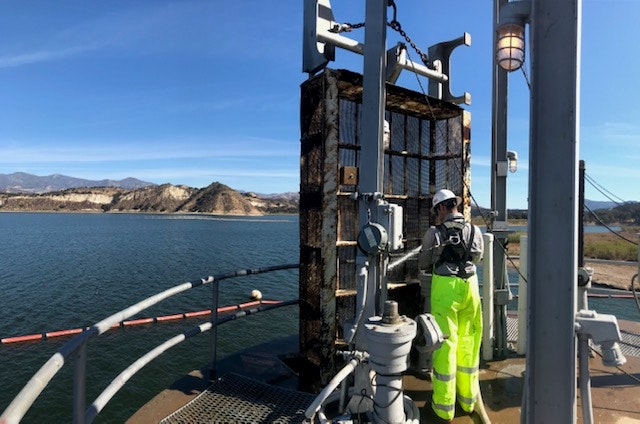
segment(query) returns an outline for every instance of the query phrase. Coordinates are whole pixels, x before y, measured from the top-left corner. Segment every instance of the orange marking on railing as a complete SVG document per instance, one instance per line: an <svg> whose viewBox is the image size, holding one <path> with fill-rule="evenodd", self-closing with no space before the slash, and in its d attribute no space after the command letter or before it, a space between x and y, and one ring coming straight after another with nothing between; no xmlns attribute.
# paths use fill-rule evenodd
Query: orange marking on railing
<svg viewBox="0 0 640 424"><path fill-rule="evenodd" d="M161 316L156 318L158 322L165 321L180 319L184 318L184 314L175 314L173 315Z"/></svg>
<svg viewBox="0 0 640 424"><path fill-rule="evenodd" d="M219 313L222 312L227 312L237 310L239 307L239 305L234 305L230 306L227 306L218 308L217 310Z"/></svg>
<svg viewBox="0 0 640 424"><path fill-rule="evenodd" d="M45 333L45 336L48 338L63 336L68 335L81 333L84 330L81 328L75 328L77 329L72 329L64 330L49 332Z"/></svg>
<svg viewBox="0 0 640 424"><path fill-rule="evenodd" d="M211 314L211 310L203 310L205 311L189 312L188 312L184 314L187 318Z"/></svg>
<svg viewBox="0 0 640 424"><path fill-rule="evenodd" d="M131 320L127 321L123 321L122 325L126 326L137 325L143 324L152 323L154 322L154 318L143 318L141 319Z"/></svg>
<svg viewBox="0 0 640 424"><path fill-rule="evenodd" d="M4 338L0 340L3 343L10 343L26 341L34 340L38 340L43 338L43 334L31 334L33 335L16 336L14 337Z"/></svg>
<svg viewBox="0 0 640 424"><path fill-rule="evenodd" d="M129 326L174 320L202 316L211 314L211 309L206 310L169 315L152 318L144 318L119 322L112 325L109 329L117 328L123 326ZM0 339L0 343L10 343L37 340L76 334L84 332L83 328L54 331L45 333L11 337ZM262 304L277 304L283 302L278 300L262 300L260 301L253 301L241 304L221 307L216 311L223 312L236 311L245 308L255 306ZM619 297L625 296L621 294Z"/></svg>

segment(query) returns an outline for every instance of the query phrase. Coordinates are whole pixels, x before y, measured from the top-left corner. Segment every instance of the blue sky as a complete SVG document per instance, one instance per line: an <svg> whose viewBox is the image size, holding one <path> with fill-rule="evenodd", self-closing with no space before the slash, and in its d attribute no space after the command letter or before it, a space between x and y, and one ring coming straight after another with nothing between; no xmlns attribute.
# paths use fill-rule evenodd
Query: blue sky
<svg viewBox="0 0 640 424"><path fill-rule="evenodd" d="M203 188L216 180L235 189L267 193L299 191L299 86L307 76L301 72L302 1L270 2L251 0L226 1L152 0L126 1L70 1L0 0L0 173L27 172L38 175L62 174L92 179L133 177L160 184L167 182ZM580 157L586 161L587 173L601 185L623 200L640 200L640 149L640 116L638 70L640 66L640 0L583 0L583 35L582 39ZM472 193L481 206L489 206L490 193L491 43L492 0L452 0L445 2L418 0L396 0L401 27L424 50L434 43L455 38L466 31L472 35L472 45L454 52L451 77L454 94L469 91L473 102L467 108L472 114ZM510 74L509 149L519 152L519 172L508 175L509 208L527 208L528 138L528 89L521 71ZM336 21L356 23L363 20L365 0L332 0ZM340 49L331 67L361 71L362 57ZM414 76L402 75L398 84L420 91ZM587 199L607 200L588 184ZM402 39L389 29L387 45L391 47ZM348 35L362 40L363 28Z"/></svg>

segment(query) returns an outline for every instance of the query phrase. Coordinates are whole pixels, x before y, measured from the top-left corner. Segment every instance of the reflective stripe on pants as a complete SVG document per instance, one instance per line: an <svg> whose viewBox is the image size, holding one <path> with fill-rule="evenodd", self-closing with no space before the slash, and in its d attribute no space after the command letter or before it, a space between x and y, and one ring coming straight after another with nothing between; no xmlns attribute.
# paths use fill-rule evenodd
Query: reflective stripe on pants
<svg viewBox="0 0 640 424"><path fill-rule="evenodd" d="M477 276L472 276L467 280L454 276L445 276L433 275L431 291L431 311L443 333L448 336L441 348L433 353L434 370L432 407L437 415L446 420L454 418L456 397L462 409L468 412L472 412L479 392L478 373L482 327L482 318Z"/></svg>

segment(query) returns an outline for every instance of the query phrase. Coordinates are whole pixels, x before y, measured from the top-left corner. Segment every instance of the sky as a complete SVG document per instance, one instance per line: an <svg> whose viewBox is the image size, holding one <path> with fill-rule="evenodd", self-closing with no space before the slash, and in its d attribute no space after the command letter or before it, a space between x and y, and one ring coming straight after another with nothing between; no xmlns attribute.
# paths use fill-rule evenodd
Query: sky
<svg viewBox="0 0 640 424"><path fill-rule="evenodd" d="M191 0L81 1L0 0L0 173L26 172L37 175L60 174L89 179L119 179L131 177L158 184L169 183L201 188L217 181L238 190L266 193L298 192L299 188L299 107L300 85L308 76L302 72L302 0L287 0L279 3L254 0L220 1ZM620 200L640 200L640 142L640 42L640 0L583 0L579 158L586 161L587 175ZM471 112L471 192L480 206L490 206L491 133L492 0L397 0L397 21L419 48L426 51L430 45L471 33L472 46L457 48L452 57L451 85L453 94L471 93L472 103L464 108ZM508 208L527 209L529 138L529 92L523 71L509 75L508 149L519 153L518 172L508 175ZM332 0L335 21L355 23L364 21L365 0ZM362 72L362 56L339 49L330 67ZM421 92L415 78L404 72L397 84ZM605 201L607 197L588 184L586 198ZM387 42L389 48L404 39L389 28ZM364 28L346 35L363 41Z"/></svg>

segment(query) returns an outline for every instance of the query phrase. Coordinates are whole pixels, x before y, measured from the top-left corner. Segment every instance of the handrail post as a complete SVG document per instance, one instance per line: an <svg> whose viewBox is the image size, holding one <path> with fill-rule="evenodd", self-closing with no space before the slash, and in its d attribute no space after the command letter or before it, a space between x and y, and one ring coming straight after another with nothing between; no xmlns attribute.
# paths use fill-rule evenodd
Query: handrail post
<svg viewBox="0 0 640 424"><path fill-rule="evenodd" d="M86 392L86 374L87 344L86 339L78 348L75 354L73 392L73 424L85 424Z"/></svg>
<svg viewBox="0 0 640 424"><path fill-rule="evenodd" d="M212 326L211 333L211 337L212 361L210 373L210 379L212 380L217 378L217 333L218 315L219 293L219 283L216 278L212 283L212 307L211 322Z"/></svg>
<svg viewBox="0 0 640 424"><path fill-rule="evenodd" d="M517 353L521 355L526 355L527 333L527 319L528 315L527 304L527 288L528 280L522 276L527 275L528 263L528 252L527 248L528 244L528 236L522 235L520 238L520 271L518 293L518 328Z"/></svg>
<svg viewBox="0 0 640 424"><path fill-rule="evenodd" d="M483 317L482 355L482 360L492 360L494 353L494 344L495 340L494 333L494 283L493 252L494 235L490 233L483 234L484 244L483 273L482 307Z"/></svg>

